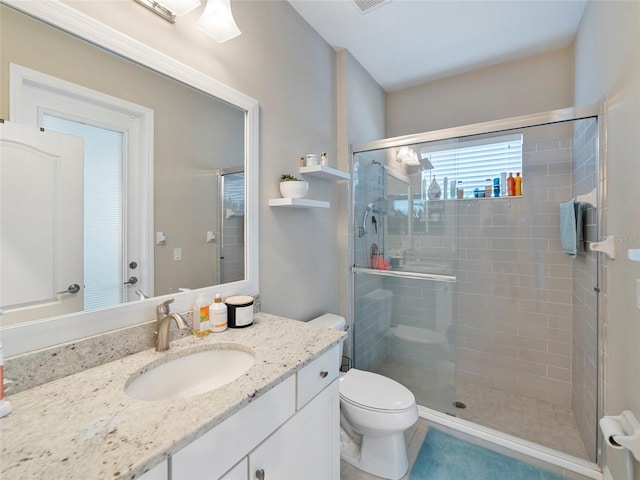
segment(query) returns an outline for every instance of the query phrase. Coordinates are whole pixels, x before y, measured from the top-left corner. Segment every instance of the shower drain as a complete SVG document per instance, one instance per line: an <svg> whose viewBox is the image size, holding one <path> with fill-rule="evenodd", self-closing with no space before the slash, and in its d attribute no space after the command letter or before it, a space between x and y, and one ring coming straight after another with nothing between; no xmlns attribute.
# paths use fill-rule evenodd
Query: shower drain
<svg viewBox="0 0 640 480"><path fill-rule="evenodd" d="M455 408L462 409L466 409L466 404L462 402L458 401L455 401L452 403Z"/></svg>

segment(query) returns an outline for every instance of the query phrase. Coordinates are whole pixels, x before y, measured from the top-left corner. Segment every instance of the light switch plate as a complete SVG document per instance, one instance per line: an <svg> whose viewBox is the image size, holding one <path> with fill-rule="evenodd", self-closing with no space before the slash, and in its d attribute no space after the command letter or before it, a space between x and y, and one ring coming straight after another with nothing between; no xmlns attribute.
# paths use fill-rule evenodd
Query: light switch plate
<svg viewBox="0 0 640 480"><path fill-rule="evenodd" d="M182 259L182 249L180 248L174 248L174 261L181 261Z"/></svg>

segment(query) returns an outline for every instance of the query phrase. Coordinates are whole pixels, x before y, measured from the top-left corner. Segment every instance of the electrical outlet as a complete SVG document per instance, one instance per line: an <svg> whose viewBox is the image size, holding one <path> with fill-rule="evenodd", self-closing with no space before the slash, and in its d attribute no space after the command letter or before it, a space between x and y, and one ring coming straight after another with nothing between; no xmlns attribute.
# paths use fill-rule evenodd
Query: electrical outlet
<svg viewBox="0 0 640 480"><path fill-rule="evenodd" d="M174 261L181 261L182 259L182 249L180 248L174 248Z"/></svg>

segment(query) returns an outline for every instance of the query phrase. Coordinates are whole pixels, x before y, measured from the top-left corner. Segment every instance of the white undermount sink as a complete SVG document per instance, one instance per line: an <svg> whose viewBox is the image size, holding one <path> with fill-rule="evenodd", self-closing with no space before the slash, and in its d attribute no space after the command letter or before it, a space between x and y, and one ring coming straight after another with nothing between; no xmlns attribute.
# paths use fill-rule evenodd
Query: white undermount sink
<svg viewBox="0 0 640 480"><path fill-rule="evenodd" d="M246 350L242 350L234 346L212 345L210 349L190 352L176 352L177 357L169 355L166 359L161 360L156 366L154 361L142 369L143 373L138 372L132 375L126 383L124 388L126 395L139 400L154 401L187 398L216 389L233 381L249 370L255 361L254 355Z"/></svg>

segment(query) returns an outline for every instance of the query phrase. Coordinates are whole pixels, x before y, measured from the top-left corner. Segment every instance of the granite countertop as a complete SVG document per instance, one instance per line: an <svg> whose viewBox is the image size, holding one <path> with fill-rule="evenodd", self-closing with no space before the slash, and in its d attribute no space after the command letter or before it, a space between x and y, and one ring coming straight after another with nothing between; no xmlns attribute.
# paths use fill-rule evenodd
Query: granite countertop
<svg viewBox="0 0 640 480"><path fill-rule="evenodd" d="M290 376L319 355L339 343L344 333L264 313L257 313L253 326L242 329L229 329L224 332L200 337L190 336L172 342L169 351L159 353L151 349L9 396L13 412L0 420L1 451L0 455L1 477L14 480L32 478L79 479L132 479L137 478ZM235 344L250 348L255 355L255 363L244 375L219 389L190 398L152 402L136 400L127 396L123 388L129 377L162 356L177 355L180 350L215 344L231 347ZM216 368L214 364L202 368Z"/></svg>

